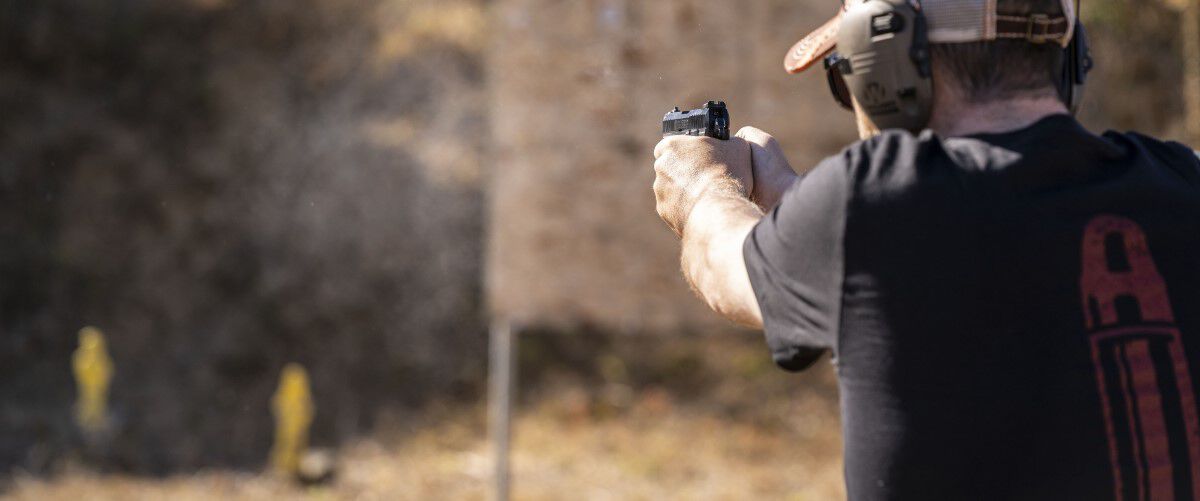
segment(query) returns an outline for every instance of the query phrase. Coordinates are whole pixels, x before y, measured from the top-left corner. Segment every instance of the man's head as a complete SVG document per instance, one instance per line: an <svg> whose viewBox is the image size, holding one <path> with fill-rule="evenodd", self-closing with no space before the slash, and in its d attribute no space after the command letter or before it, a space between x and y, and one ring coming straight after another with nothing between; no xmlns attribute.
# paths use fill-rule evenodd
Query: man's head
<svg viewBox="0 0 1200 501"><path fill-rule="evenodd" d="M970 103L981 103L1025 97L1053 97L1058 95L1058 85L1061 75L1063 52L1061 45L1053 43L1031 43L1024 39L999 39L959 43L931 43L930 47L935 75L943 83L935 84L940 89L952 89L958 97ZM997 13L1023 17L1033 14L1045 14L1052 18L1065 16L1061 0L995 0Z"/></svg>
<svg viewBox="0 0 1200 501"><path fill-rule="evenodd" d="M863 136L875 130L871 117L882 119L883 125L916 129L929 125L929 116L944 116L952 109L1018 100L1058 100L1065 50L1074 33L1076 11L1071 0L907 0L846 0L839 15L795 45L785 60L785 69L794 74L835 53L827 62L841 60L829 69L831 85L842 104L850 107L850 94ZM880 17L894 9L909 20L891 21ZM842 72L850 75L851 87L839 86ZM921 48L909 40L928 42Z"/></svg>

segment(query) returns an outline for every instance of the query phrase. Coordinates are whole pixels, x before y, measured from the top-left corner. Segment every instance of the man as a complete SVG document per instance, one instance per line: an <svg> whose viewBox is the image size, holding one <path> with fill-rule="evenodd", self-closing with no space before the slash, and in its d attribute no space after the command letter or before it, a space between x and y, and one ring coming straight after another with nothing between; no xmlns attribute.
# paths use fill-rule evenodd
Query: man
<svg viewBox="0 0 1200 501"><path fill-rule="evenodd" d="M764 328L774 358L784 369L803 370L825 351L832 351L840 385L848 495L853 499L1200 499L1200 428L1195 391L1200 364L1200 161L1191 149L1136 134L1090 134L1073 119L1065 102L1076 81L1062 81L1075 31L1075 6L1061 0L866 0L842 7L844 13L799 43L786 62L789 70L800 71L853 39L845 30L869 30L859 44L882 44L910 25L927 33L931 103L919 131L875 130L873 123L902 106L879 106L880 89L858 84L853 104L864 140L823 161L801 178L794 174L775 139L760 130L746 127L730 140L671 136L655 147L655 192L659 215L682 239L682 271L701 297L718 313L745 325ZM826 60L864 79L885 50ZM916 42L890 64L916 64L925 47ZM908 8L907 25L878 12Z"/></svg>

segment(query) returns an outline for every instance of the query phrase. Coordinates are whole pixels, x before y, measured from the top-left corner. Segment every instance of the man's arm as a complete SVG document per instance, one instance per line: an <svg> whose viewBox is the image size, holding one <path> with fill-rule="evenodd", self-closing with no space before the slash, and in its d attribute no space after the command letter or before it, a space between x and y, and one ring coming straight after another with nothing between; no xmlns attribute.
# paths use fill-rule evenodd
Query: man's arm
<svg viewBox="0 0 1200 501"><path fill-rule="evenodd" d="M762 328L762 316L748 276L742 250L744 240L764 213L757 206L739 193L714 190L697 202L688 218L683 235L681 262L684 275L693 288L715 312L734 322L753 328ZM725 182L733 183L731 178Z"/></svg>
<svg viewBox="0 0 1200 501"><path fill-rule="evenodd" d="M726 142L707 138L676 136L664 139L655 149L657 175L654 186L658 212L664 220L682 239L681 264L685 278L696 292L715 311L730 320L749 327L762 328L762 315L748 276L742 251L744 240L764 213L778 202L783 193L797 179L774 138L759 130L748 127Z"/></svg>

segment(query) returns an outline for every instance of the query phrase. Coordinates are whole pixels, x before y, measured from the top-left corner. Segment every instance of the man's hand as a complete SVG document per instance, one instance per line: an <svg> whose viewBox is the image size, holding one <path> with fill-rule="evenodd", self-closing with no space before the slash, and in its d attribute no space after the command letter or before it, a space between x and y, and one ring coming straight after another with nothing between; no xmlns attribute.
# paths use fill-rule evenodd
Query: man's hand
<svg viewBox="0 0 1200 501"><path fill-rule="evenodd" d="M753 188L750 144L745 140L735 137L724 141L702 136L687 136L680 135L665 137L654 149L656 178L653 185L658 214L677 235L682 237L688 219L698 201L703 197L710 194L737 195L746 198Z"/></svg>
<svg viewBox="0 0 1200 501"><path fill-rule="evenodd" d="M752 327L762 327L761 314L748 277L742 252L742 243L764 213L748 197L754 190L752 144L737 136L724 141L706 137L670 136L659 143L655 150L656 178L654 188L659 216L682 238L681 264L685 278L714 311L735 322Z"/></svg>
<svg viewBox="0 0 1200 501"><path fill-rule="evenodd" d="M751 198L765 213L777 205L788 188L799 178L788 162L778 142L769 134L757 128L746 126L737 132L736 137L744 140L749 144L752 156L753 188L750 194Z"/></svg>

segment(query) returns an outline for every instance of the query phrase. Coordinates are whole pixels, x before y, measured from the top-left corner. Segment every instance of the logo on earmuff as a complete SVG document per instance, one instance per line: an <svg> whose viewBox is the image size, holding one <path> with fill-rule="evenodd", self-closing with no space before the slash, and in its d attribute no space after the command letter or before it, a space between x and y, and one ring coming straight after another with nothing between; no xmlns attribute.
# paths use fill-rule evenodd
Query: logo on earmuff
<svg viewBox="0 0 1200 501"><path fill-rule="evenodd" d="M876 82L871 82L865 87L863 96L864 104L869 105L867 106L878 104L886 99L887 99L887 91L882 85Z"/></svg>
<svg viewBox="0 0 1200 501"><path fill-rule="evenodd" d="M860 102L864 110L871 116L879 116L888 115L900 112L897 101L891 97L887 88L882 84L878 82L869 82L863 89Z"/></svg>

